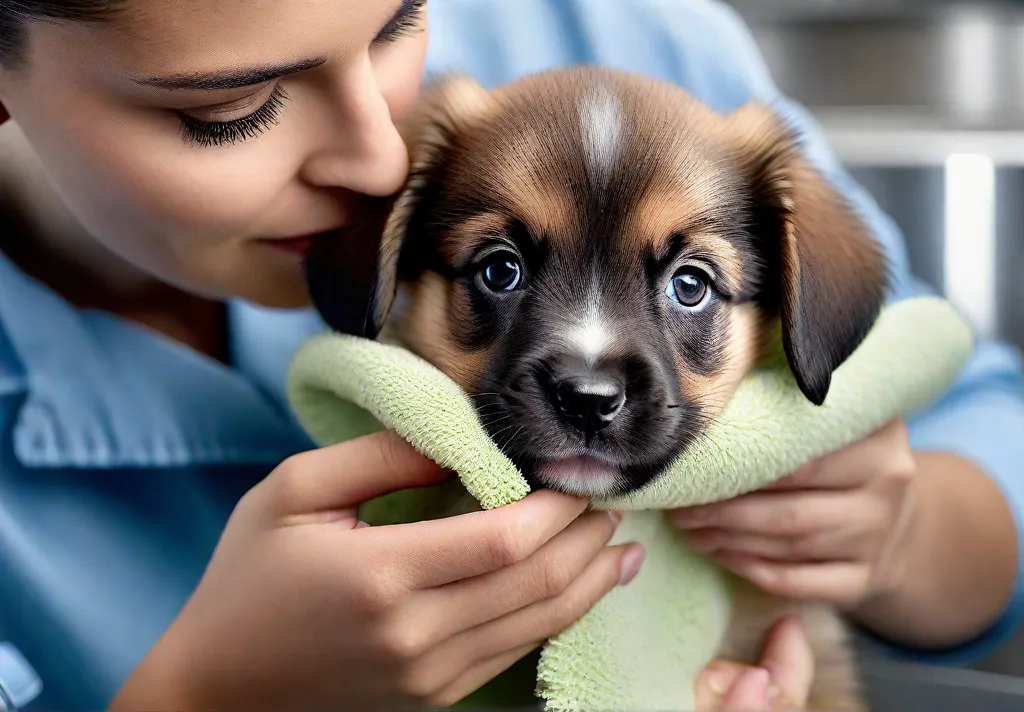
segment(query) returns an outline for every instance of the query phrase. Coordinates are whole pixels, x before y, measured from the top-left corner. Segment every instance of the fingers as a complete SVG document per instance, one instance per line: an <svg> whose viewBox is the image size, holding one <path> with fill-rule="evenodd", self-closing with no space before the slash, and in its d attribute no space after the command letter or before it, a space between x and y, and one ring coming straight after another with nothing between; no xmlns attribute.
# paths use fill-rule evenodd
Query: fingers
<svg viewBox="0 0 1024 712"><path fill-rule="evenodd" d="M817 600L833 602L839 605L854 603L862 598L870 588L870 569L867 564L842 562L803 564L793 564L767 561L763 559L730 554L712 556L713 560L766 591L776 595L806 600Z"/></svg>
<svg viewBox="0 0 1024 712"><path fill-rule="evenodd" d="M636 574L643 560L643 546L632 544L603 549L591 564L560 595L531 605L483 625L463 632L436 646L423 663L415 688L433 685L439 690L432 702L445 707L452 705L498 675L526 655L582 617L615 586L628 584ZM453 678L453 673L460 670L464 672Z"/></svg>
<svg viewBox="0 0 1024 712"><path fill-rule="evenodd" d="M695 701L698 712L711 712L715 710L769 710L803 708L807 704L814 675L813 652L797 617L787 617L775 625L767 637L764 651L757 668L725 660L713 660L699 674L695 684Z"/></svg>
<svg viewBox="0 0 1024 712"><path fill-rule="evenodd" d="M722 701L722 709L731 712L765 710L769 708L768 694L770 683L770 675L766 669L758 667L749 667L742 672Z"/></svg>
<svg viewBox="0 0 1024 712"><path fill-rule="evenodd" d="M836 467L830 459L826 457L803 466L790 475L767 485L760 490L766 492L820 489L818 490L845 490L860 487L867 483L874 474L869 468L859 467Z"/></svg>
<svg viewBox="0 0 1024 712"><path fill-rule="evenodd" d="M378 565L392 567L404 577L406 586L418 589L432 588L486 574L524 561L579 517L586 509L588 502L543 489L520 501L495 510L472 513L444 519L389 527L373 528L372 533L380 541Z"/></svg>
<svg viewBox="0 0 1024 712"><path fill-rule="evenodd" d="M707 528L727 529L733 532L774 537L801 537L824 531L833 531L851 521L860 522L869 517L872 523L885 512L879 513L877 502L867 492L825 492L805 491L780 493L754 493L724 502L681 510L671 513L671 519L676 526L688 530Z"/></svg>
<svg viewBox="0 0 1024 712"><path fill-rule="evenodd" d="M497 656L535 641L548 639L558 634L578 620L615 587L628 584L639 569L643 559L643 548L639 543L605 548L578 578L560 595L533 604L455 637L446 645L449 649L446 654L454 660L479 660Z"/></svg>
<svg viewBox="0 0 1024 712"><path fill-rule="evenodd" d="M445 688L431 703L441 708L450 708L493 680L542 645L544 641L536 641L488 659L474 665Z"/></svg>
<svg viewBox="0 0 1024 712"><path fill-rule="evenodd" d="M725 697L743 674L750 667L735 662L723 660L714 660L705 667L699 674L695 682L695 707L698 712L710 712L721 709L723 701ZM748 709L752 710L758 709L756 705Z"/></svg>
<svg viewBox="0 0 1024 712"><path fill-rule="evenodd" d="M799 619L795 617L787 617L775 626L769 635L761 662L762 666L769 672L773 685L779 689L781 697L797 707L804 707L807 703L814 677L814 659L812 650Z"/></svg>
<svg viewBox="0 0 1024 712"><path fill-rule="evenodd" d="M428 592L422 603L436 612L434 616L439 629L437 639L445 639L457 633L499 618L536 602L558 596L568 589L602 551L611 539L621 518L604 512L596 512L580 517L524 561L482 576L466 579Z"/></svg>
<svg viewBox="0 0 1024 712"><path fill-rule="evenodd" d="M871 539L865 526L863 531L849 531L841 528L837 531L827 531L803 537L786 538L738 533L721 529L700 529L687 532L687 541L694 551L704 554L725 554L764 558L779 562L821 561L836 560L859 560L870 550Z"/></svg>
<svg viewBox="0 0 1024 712"><path fill-rule="evenodd" d="M897 474L908 474L914 471L915 465L904 421L896 420L870 436L848 447L809 463L790 475L764 488L765 492L801 489L853 489L864 485L881 471Z"/></svg>
<svg viewBox="0 0 1024 712"><path fill-rule="evenodd" d="M417 451L393 431L384 431L346 442L302 453L285 461L260 485L268 491L275 512L282 516L294 517L356 507L363 502L395 491L437 484L448 477L449 473Z"/></svg>

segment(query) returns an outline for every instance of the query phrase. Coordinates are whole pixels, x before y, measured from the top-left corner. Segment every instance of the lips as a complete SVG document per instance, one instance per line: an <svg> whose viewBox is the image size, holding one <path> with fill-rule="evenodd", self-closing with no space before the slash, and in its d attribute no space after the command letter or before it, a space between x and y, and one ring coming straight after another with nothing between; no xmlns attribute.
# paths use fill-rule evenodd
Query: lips
<svg viewBox="0 0 1024 712"><path fill-rule="evenodd" d="M619 469L605 461L591 456L580 456L571 458L543 461L536 470L536 477L548 486L570 494L587 495L603 495L615 489L620 479Z"/></svg>
<svg viewBox="0 0 1024 712"><path fill-rule="evenodd" d="M296 256L305 256L319 239L338 232L341 228L337 228L316 233L291 237L273 238L263 238L257 241L270 248Z"/></svg>

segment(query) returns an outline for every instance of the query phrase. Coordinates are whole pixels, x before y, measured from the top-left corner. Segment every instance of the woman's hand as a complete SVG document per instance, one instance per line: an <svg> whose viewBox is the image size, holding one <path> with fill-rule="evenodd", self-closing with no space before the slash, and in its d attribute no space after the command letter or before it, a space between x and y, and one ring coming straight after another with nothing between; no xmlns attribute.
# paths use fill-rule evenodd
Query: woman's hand
<svg viewBox="0 0 1024 712"><path fill-rule="evenodd" d="M814 675L814 662L811 648L804 634L803 627L797 618L786 618L774 627L767 638L762 656L757 667L747 666L723 660L716 660L706 666L696 681L695 699L698 712L766 712L785 709L789 710L802 708L806 705Z"/></svg>
<svg viewBox="0 0 1024 712"><path fill-rule="evenodd" d="M678 510L671 514L676 525L686 530L692 547L771 593L793 598L822 600L852 608L877 595L899 587L905 564L906 543L915 523L916 503L915 475L917 468L904 423L896 421L859 443L806 465L794 474L762 490L721 503Z"/></svg>
<svg viewBox="0 0 1024 712"><path fill-rule="evenodd" d="M499 510L400 526L366 527L357 520L357 505L388 492L439 483L447 474L390 432L302 454L285 462L243 498L233 514L203 578L184 610L128 681L111 707L116 710L315 709L361 709L451 705L483 685L579 618L614 587L633 579L644 556L639 545L608 547L618 519L606 513L583 514L587 503L544 490Z"/></svg>

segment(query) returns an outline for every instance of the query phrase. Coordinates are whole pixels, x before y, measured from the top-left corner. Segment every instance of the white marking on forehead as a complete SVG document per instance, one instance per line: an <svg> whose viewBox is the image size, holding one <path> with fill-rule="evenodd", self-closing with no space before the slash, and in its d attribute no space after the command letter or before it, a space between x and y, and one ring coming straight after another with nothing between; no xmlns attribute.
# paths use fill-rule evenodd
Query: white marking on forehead
<svg viewBox="0 0 1024 712"><path fill-rule="evenodd" d="M591 364L596 361L612 343L612 336L595 307L591 307L582 320L568 331L567 338L573 348L577 349Z"/></svg>
<svg viewBox="0 0 1024 712"><path fill-rule="evenodd" d="M573 330L571 337L577 347L589 360L593 361L597 359L605 348L608 338L607 331L601 323L589 321Z"/></svg>
<svg viewBox="0 0 1024 712"><path fill-rule="evenodd" d="M604 87L598 86L584 97L579 110L583 137L583 143L587 154L588 168L595 177L606 177L614 168L618 155L621 141L622 125L620 106L617 97Z"/></svg>

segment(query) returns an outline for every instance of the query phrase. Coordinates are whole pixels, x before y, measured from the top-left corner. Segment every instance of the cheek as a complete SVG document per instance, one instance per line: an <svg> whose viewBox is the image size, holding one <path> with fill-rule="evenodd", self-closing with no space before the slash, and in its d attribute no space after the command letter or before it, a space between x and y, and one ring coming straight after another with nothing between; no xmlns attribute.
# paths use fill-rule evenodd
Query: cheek
<svg viewBox="0 0 1024 712"><path fill-rule="evenodd" d="M463 328L459 296L451 284L435 273L427 273L417 282L400 286L402 307L392 312L387 338L396 340L438 368L458 384L464 391L472 392L490 356L484 351L467 351L459 346L458 332Z"/></svg>
<svg viewBox="0 0 1024 712"><path fill-rule="evenodd" d="M109 185L112 194L131 206L133 211L161 232L198 237L244 235L294 178L294 148L290 147L286 131L268 131L257 139L238 144L211 148L191 148L178 139L178 119L170 119L163 131L155 131L151 122L140 122L137 130L126 129L123 144L96 156L96 169L103 172L101 179Z"/></svg>
<svg viewBox="0 0 1024 712"><path fill-rule="evenodd" d="M90 231L104 241L131 241L135 250L149 238L168 235L200 238L243 232L293 174L283 158L289 154L273 131L247 144L211 149L192 149L180 140L178 119L133 109L92 106L84 99L74 105L75 122L65 120L63 112L51 112L45 104L20 123L38 150L54 183L69 207Z"/></svg>
<svg viewBox="0 0 1024 712"><path fill-rule="evenodd" d="M420 94L427 47L427 32L425 31L392 48L387 48L384 55L375 62L374 71L378 86L384 96L390 110L392 118L397 121L406 115L415 104Z"/></svg>
<svg viewBox="0 0 1024 712"><path fill-rule="evenodd" d="M720 413L745 377L757 365L764 346L766 317L758 307L750 302L733 307L728 307L723 316L720 332L722 338L716 340L716 367L712 373L704 374L696 373L682 356L677 356L677 366L680 377L680 391L685 399L698 405L705 414L710 415Z"/></svg>

